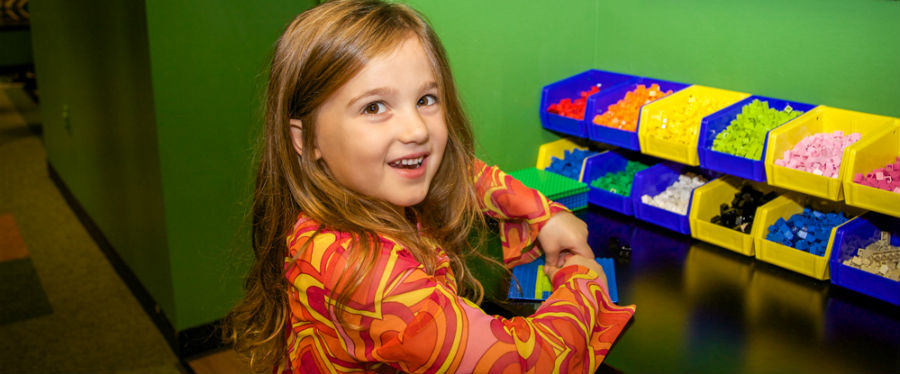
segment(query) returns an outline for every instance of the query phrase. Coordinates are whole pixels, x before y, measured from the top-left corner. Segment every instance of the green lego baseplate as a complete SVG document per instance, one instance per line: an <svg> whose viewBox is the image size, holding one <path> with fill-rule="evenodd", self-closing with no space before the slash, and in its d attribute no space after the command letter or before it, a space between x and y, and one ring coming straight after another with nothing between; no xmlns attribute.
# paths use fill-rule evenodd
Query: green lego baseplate
<svg viewBox="0 0 900 374"><path fill-rule="evenodd" d="M524 184L525 186L536 189L549 199L556 201L570 196L589 192L590 187L587 184L550 172L533 168L528 168L515 171L509 173L510 175Z"/></svg>

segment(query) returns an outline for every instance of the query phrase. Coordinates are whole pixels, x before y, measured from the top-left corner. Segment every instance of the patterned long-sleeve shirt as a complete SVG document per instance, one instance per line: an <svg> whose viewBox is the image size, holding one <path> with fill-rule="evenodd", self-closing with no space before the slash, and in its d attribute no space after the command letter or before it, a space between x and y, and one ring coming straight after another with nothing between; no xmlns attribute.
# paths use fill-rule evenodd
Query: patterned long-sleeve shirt
<svg viewBox="0 0 900 374"><path fill-rule="evenodd" d="M612 303L597 279L598 274L582 266L567 266L559 270L552 279L554 293L530 316L507 319L487 314L472 302L457 295L457 286L447 255L441 247L433 246L438 260L433 274L429 274L403 245L386 236L380 236L375 248L380 251L371 270L341 310L336 310L330 295L345 267L352 238L348 233L320 228L320 224L301 214L288 240L289 253L285 261L286 276L289 282L290 317L286 329L288 361L277 370L296 373L350 372L464 373L507 373L594 372L634 312L634 306L621 307ZM566 209L496 169L478 161L475 181L484 213L499 220L505 261L510 266L530 261L541 254L533 244L541 228L553 214ZM344 316L343 324L337 322L339 312ZM300 251L311 237L312 243Z"/></svg>

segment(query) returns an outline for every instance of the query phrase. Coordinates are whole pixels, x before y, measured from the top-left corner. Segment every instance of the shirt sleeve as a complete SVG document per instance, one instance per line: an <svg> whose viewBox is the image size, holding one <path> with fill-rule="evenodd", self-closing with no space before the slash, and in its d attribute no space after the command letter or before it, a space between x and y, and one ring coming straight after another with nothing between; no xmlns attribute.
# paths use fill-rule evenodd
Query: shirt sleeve
<svg viewBox="0 0 900 374"><path fill-rule="evenodd" d="M548 199L537 190L527 187L495 166L489 166L476 158L474 178L476 190L483 213L499 221L499 234L502 245L504 262L510 268L520 264L527 263L541 256L539 245L534 245L540 230L553 215L562 211L570 211L564 206Z"/></svg>
<svg viewBox="0 0 900 374"><path fill-rule="evenodd" d="M419 263L404 249L396 245L382 251L372 270L364 278L361 286L341 311L333 307L316 308L318 298L308 300L311 304L302 308L303 313L312 313L311 318L325 319L335 332L326 334L334 337L340 346L327 347L329 351L344 350L355 361L372 363L371 371L380 371L377 365L385 365L409 373L550 373L583 373L595 371L634 312L634 306L621 307L612 303L596 279L598 275L585 267L569 266L559 270L553 280L555 291L532 316L507 319L488 315L471 302L457 295L453 286L440 280L447 268L439 268L434 275L427 274ZM294 372L304 372L299 358L291 362ZM292 284L310 293L309 284L299 284L296 277ZM344 324L336 323L335 315L344 316ZM320 274L337 274L324 268ZM330 364L345 365L348 359ZM331 284L332 280L324 279L320 284ZM339 260L330 264L341 265ZM323 294L314 290L312 294Z"/></svg>

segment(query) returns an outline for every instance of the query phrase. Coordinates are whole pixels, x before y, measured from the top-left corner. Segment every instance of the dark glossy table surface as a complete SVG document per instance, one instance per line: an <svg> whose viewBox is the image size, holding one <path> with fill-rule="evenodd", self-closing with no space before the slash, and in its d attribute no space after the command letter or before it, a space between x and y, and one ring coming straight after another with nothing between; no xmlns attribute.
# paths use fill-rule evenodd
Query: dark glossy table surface
<svg viewBox="0 0 900 374"><path fill-rule="evenodd" d="M637 304L635 316L606 358L606 364L621 372L765 372L788 373L883 372L900 373L900 308L873 298L795 273L791 271L612 212L592 207L577 213L590 227L589 242L598 257L615 258L619 304ZM535 305L505 305L503 309L523 315ZM631 246L630 254L609 248L611 238Z"/></svg>

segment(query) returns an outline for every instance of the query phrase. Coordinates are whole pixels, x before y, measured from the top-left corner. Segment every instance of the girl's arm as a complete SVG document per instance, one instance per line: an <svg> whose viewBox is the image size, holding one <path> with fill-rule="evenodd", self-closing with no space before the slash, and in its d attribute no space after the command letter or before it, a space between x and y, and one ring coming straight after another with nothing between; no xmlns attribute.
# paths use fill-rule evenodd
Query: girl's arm
<svg viewBox="0 0 900 374"><path fill-rule="evenodd" d="M476 158L474 178L476 190L483 213L498 220L504 260L509 268L520 264L529 262L540 256L541 252L539 246L532 246L538 238L539 233L543 227L555 214L569 211L565 206L549 200L537 190L529 188L494 166L489 166Z"/></svg>
<svg viewBox="0 0 900 374"><path fill-rule="evenodd" d="M383 242L384 247L373 270L363 279L363 285L342 310L326 307L328 290L319 290L332 282L344 264L333 256L309 255L298 260L298 265L316 269L322 280L307 273L289 280L295 290L304 290L291 299L292 313L315 323L316 328L295 322L287 346L294 372L301 372L314 364L322 371L341 370L362 362L373 363L366 370L377 371L380 364L411 373L440 372L473 373L568 373L594 372L634 312L634 306L621 307L613 304L597 279L598 274L584 266L576 265L563 267L552 277L555 291L532 316L507 319L488 315L469 301L457 296L454 283L448 279L446 262L430 276L401 246ZM315 258L330 259L315 266L302 263ZM345 325L337 324L335 317L339 312L344 316ZM309 351L309 346L317 346L326 352Z"/></svg>

